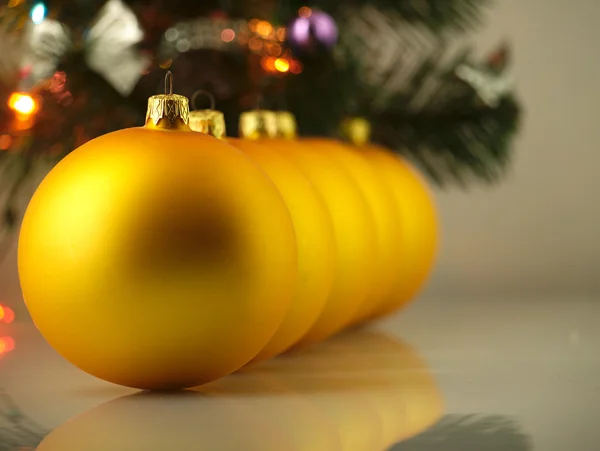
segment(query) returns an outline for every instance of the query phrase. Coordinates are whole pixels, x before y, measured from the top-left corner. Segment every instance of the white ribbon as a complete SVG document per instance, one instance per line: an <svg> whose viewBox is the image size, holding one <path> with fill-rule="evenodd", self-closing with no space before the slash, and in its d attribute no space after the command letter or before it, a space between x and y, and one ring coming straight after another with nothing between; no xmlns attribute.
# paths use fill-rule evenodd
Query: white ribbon
<svg viewBox="0 0 600 451"><path fill-rule="evenodd" d="M84 43L85 58L89 67L104 78L123 96L129 95L141 77L144 70L149 63L149 59L136 50L136 46L143 38L143 32L133 12L120 0L108 0L101 9L96 19L87 32ZM22 67L29 69L29 75L23 82L23 89L29 89L39 81L49 77L53 74L61 58L74 47L70 31L58 21L46 19L38 24L30 24L28 32L28 44L29 52L22 62Z"/></svg>

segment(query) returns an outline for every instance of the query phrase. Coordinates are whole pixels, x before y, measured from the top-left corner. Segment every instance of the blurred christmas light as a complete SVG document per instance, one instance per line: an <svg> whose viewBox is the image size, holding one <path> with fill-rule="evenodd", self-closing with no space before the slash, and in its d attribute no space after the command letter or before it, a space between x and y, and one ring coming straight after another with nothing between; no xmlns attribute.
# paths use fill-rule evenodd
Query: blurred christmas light
<svg viewBox="0 0 600 451"><path fill-rule="evenodd" d="M38 24L40 23L46 18L47 9L46 7L42 2L35 4L31 11L31 12L30 16L34 24Z"/></svg>
<svg viewBox="0 0 600 451"><path fill-rule="evenodd" d="M290 72L294 74L299 74L303 71L303 67L299 60L292 60L290 64Z"/></svg>
<svg viewBox="0 0 600 451"><path fill-rule="evenodd" d="M12 137L9 135L5 134L0 136L0 150L7 150L11 147L12 141Z"/></svg>
<svg viewBox="0 0 600 451"><path fill-rule="evenodd" d="M0 307L2 310L2 317L0 318L0 322L3 322L7 324L11 324L14 320L15 318L15 314L13 310L8 307Z"/></svg>
<svg viewBox="0 0 600 451"><path fill-rule="evenodd" d="M260 39L256 38L251 38L248 43L250 50L255 51L257 51L256 52L261 50L263 46L263 42Z"/></svg>
<svg viewBox="0 0 600 451"><path fill-rule="evenodd" d="M225 42L231 42L235 39L235 35L236 35L234 30L229 28L224 30L223 30L221 34L221 39Z"/></svg>
<svg viewBox="0 0 600 451"><path fill-rule="evenodd" d="M276 70L283 73L288 72L290 68L290 64L288 60L283 58L277 58L274 63Z"/></svg>
<svg viewBox="0 0 600 451"><path fill-rule="evenodd" d="M323 11L316 10L312 10L309 17L298 17L291 22L288 28L288 43L296 50L311 52L317 44L322 47L329 49L333 48L338 40L338 30L337 25L332 17Z"/></svg>
<svg viewBox="0 0 600 451"><path fill-rule="evenodd" d="M172 42L176 40L179 36L179 34L178 30L174 28L169 28L165 33L165 39L170 42Z"/></svg>
<svg viewBox="0 0 600 451"><path fill-rule="evenodd" d="M187 39L182 39L178 41L176 45L177 50L182 53L186 52L190 49L191 45L190 41Z"/></svg>
<svg viewBox="0 0 600 451"><path fill-rule="evenodd" d="M275 72L276 68L275 64L276 58L270 57L263 57L261 60L261 66L265 71L270 72Z"/></svg>
<svg viewBox="0 0 600 451"><path fill-rule="evenodd" d="M270 36L273 31L273 27L269 22L265 21L259 21L256 26L256 33L264 37L266 37Z"/></svg>
<svg viewBox="0 0 600 451"><path fill-rule="evenodd" d="M282 46L276 43L268 43L266 46L266 50L269 56L277 57L281 56L282 52Z"/></svg>
<svg viewBox="0 0 600 451"><path fill-rule="evenodd" d="M301 7L298 12L298 15L303 18L309 18L312 14L312 10L310 7L304 6L305 7Z"/></svg>
<svg viewBox="0 0 600 451"><path fill-rule="evenodd" d="M277 39L282 42L284 42L286 38L286 28L282 27L280 28L278 28L276 32Z"/></svg>
<svg viewBox="0 0 600 451"><path fill-rule="evenodd" d="M36 102L33 97L28 94L24 93L13 93L10 97L8 103L9 107L23 117L29 116L36 112L37 108Z"/></svg>
<svg viewBox="0 0 600 451"><path fill-rule="evenodd" d="M15 319L15 312L11 311L13 310L8 308L4 309L6 310L6 315L4 315L4 322L7 324L11 324Z"/></svg>
<svg viewBox="0 0 600 451"><path fill-rule="evenodd" d="M0 305L0 321L3 321L6 314L6 311L4 306Z"/></svg>
<svg viewBox="0 0 600 451"><path fill-rule="evenodd" d="M0 354L4 354L13 351L15 346L14 339L10 337L4 337L0 338Z"/></svg>
<svg viewBox="0 0 600 451"><path fill-rule="evenodd" d="M260 21L257 19L253 19L249 21L248 26L251 32L256 32L257 28L257 24L258 25Z"/></svg>

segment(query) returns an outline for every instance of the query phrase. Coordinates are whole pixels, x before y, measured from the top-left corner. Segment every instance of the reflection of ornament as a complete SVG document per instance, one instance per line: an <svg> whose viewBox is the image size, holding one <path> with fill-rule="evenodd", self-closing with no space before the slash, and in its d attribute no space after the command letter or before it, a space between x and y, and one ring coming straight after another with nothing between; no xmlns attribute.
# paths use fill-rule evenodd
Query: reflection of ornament
<svg viewBox="0 0 600 451"><path fill-rule="evenodd" d="M257 355L278 329L290 305L296 276L296 245L292 222L282 198L266 175L237 150L215 138L192 132L187 125L188 99L174 95L163 95L150 98L146 126L113 132L90 141L67 156L49 173L34 195L25 215L19 241L19 272L24 298L35 323L49 343L64 357L88 373L114 383L144 389L182 388L202 384L237 370Z"/></svg>
<svg viewBox="0 0 600 451"><path fill-rule="evenodd" d="M322 11L316 10L305 9L299 17L295 18L290 24L287 30L287 39L292 48L301 52L313 52L320 48L330 50L336 45L338 38L338 28L333 18L328 14Z"/></svg>
<svg viewBox="0 0 600 451"><path fill-rule="evenodd" d="M175 394L143 393L126 396L107 402L71 419L52 431L40 445L37 451L124 450L129 451L201 449L259 451L284 450L322 450L327 451L356 450L385 451L396 443L424 431L439 419L443 411L443 397L430 369L415 349L391 337L367 331L355 331L335 338L291 358L276 359L264 363L255 371L244 372L200 388ZM90 433L101 428L102 434Z"/></svg>

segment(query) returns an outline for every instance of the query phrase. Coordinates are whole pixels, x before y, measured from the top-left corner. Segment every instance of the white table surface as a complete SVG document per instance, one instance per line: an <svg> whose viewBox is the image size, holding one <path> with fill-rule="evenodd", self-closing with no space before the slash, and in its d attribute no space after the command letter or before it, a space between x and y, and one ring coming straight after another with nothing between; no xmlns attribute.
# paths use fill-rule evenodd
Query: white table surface
<svg viewBox="0 0 600 451"><path fill-rule="evenodd" d="M56 354L27 321L0 326L0 337L13 337L16 347L0 359L0 451L34 449L45 436L41 451L177 451L220 450L385 451L424 450L467 451L566 451L596 451L600 449L600 303L594 296L570 296L485 299L421 299L405 311L369 328L349 333L295 356L284 357L187 393L139 394L134 390L105 383L79 371Z"/></svg>

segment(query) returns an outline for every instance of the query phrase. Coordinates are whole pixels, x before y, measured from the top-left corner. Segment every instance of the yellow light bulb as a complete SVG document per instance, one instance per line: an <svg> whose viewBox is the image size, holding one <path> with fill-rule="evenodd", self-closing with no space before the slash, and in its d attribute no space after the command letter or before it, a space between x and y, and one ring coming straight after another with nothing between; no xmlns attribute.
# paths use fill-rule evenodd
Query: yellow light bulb
<svg viewBox="0 0 600 451"><path fill-rule="evenodd" d="M16 112L21 115L26 116L33 114L37 109L37 104L31 95L22 93L13 93L10 97L8 103L9 107Z"/></svg>
<svg viewBox="0 0 600 451"><path fill-rule="evenodd" d="M290 68L290 64L288 60L283 58L278 58L274 63L276 69L280 72L287 72Z"/></svg>

